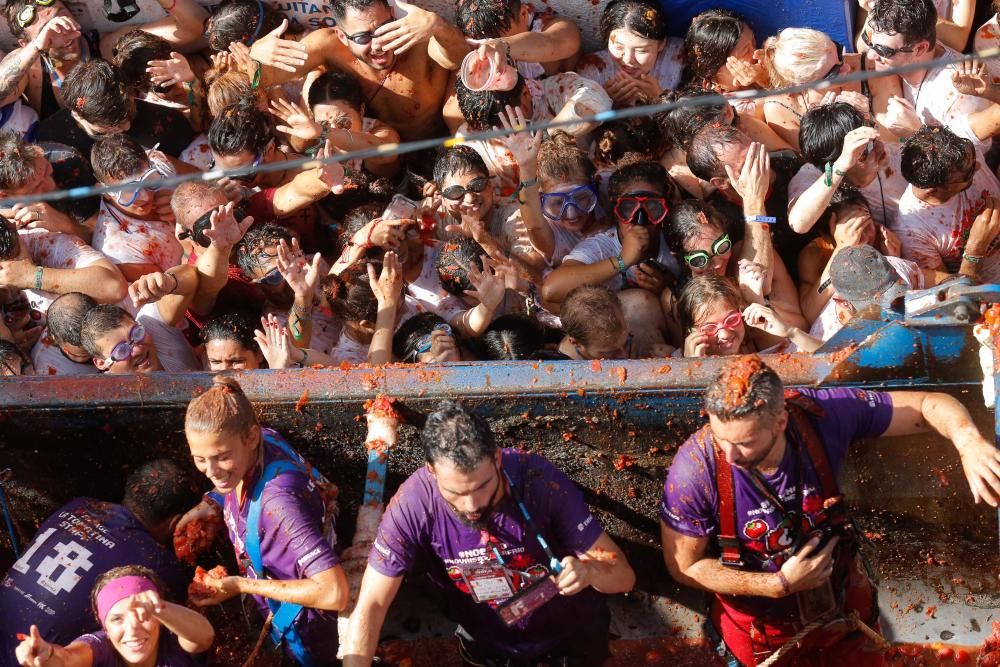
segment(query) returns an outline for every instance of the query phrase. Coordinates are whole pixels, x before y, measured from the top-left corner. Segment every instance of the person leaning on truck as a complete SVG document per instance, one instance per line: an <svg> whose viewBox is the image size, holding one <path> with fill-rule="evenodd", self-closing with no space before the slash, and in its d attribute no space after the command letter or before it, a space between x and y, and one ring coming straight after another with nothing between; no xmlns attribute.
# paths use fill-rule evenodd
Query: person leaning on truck
<svg viewBox="0 0 1000 667"><path fill-rule="evenodd" d="M758 665L798 634L808 632L799 644L778 661L776 665L882 665L882 653L847 619L854 612L862 623L877 630L878 612L873 581L859 552L857 535L836 481L849 447L856 439L908 435L934 430L952 442L957 450L975 501L997 506L1000 501L1000 452L978 432L966 408L947 394L910 391L878 392L847 388L786 391L776 373L754 355L731 359L707 391L704 404L710 422L688 439L677 452L667 476L661 506L661 537L667 569L678 582L715 593L710 619L730 656L746 666Z"/></svg>

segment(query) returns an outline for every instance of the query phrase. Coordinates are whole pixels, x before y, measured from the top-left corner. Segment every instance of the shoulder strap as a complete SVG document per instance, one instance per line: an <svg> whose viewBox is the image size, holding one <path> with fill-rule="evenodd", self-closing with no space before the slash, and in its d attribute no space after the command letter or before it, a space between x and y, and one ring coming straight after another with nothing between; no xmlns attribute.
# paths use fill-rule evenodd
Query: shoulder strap
<svg viewBox="0 0 1000 667"><path fill-rule="evenodd" d="M272 462L266 466L251 493L246 524L245 549L256 574L260 577L264 576L261 552L260 527L259 527L262 508L261 498L265 485L281 473L301 469L293 461L280 460Z"/></svg>
<svg viewBox="0 0 1000 667"><path fill-rule="evenodd" d="M787 401L786 406L789 416L789 421L799 441L804 445L819 480L823 500L839 496L839 487L830 465L828 456L817 431L805 408L799 404L799 400L804 399L808 401L822 412L821 408L805 396L799 396L796 401Z"/></svg>
<svg viewBox="0 0 1000 667"><path fill-rule="evenodd" d="M744 563L741 554L741 544L737 536L736 527L736 506L732 470L720 448L715 443L713 437L713 449L715 460L715 470L719 507L718 517L719 527L717 538L721 551L721 561L724 566L735 567L742 567Z"/></svg>

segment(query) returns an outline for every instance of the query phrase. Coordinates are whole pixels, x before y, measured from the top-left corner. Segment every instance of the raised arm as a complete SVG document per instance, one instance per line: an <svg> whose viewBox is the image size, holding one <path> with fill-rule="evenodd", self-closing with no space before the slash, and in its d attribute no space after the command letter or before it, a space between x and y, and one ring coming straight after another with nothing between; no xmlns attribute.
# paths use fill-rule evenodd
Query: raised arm
<svg viewBox="0 0 1000 667"><path fill-rule="evenodd" d="M968 120L969 128L979 141L988 141L1000 132L1000 87L991 78L984 63L976 61L966 61L955 65L955 69L952 73L952 81L957 91L962 94L979 97L993 103L984 109L969 115Z"/></svg>
<svg viewBox="0 0 1000 667"><path fill-rule="evenodd" d="M18 98L24 91L28 83L27 75L30 68L36 61L52 44L56 40L79 38L80 32L79 26L71 17L59 16L48 22L37 35L25 46L10 52L0 63L0 105L6 105Z"/></svg>
<svg viewBox="0 0 1000 667"><path fill-rule="evenodd" d="M502 139L519 166L520 181L517 199L522 222L527 232L531 245L547 262L551 261L555 248L555 236L550 226L542 215L537 174L537 157L542 138L541 132L523 132L512 134ZM520 107L513 109L508 106L501 118L504 128L512 130L526 126L527 122Z"/></svg>
<svg viewBox="0 0 1000 667"><path fill-rule="evenodd" d="M157 0L168 16L142 25L141 29L164 39L173 47L179 48L191 45L203 36L205 23L210 14L195 0ZM112 51L122 35L137 27L133 25L128 25L101 37L100 47L102 56L109 60L113 55Z"/></svg>
<svg viewBox="0 0 1000 667"><path fill-rule="evenodd" d="M373 264L367 264L369 283L376 298L378 306L375 329L369 348L368 361L372 366L378 366L392 361L392 340L395 328L397 310L402 306L403 272L396 253L389 251L384 256L381 274L376 276Z"/></svg>
<svg viewBox="0 0 1000 667"><path fill-rule="evenodd" d="M204 236L210 240L210 244L198 258L196 265L199 280L197 289L191 303L192 311L201 314L209 314L214 309L219 292L224 288L228 281L229 260L233 248L242 238L246 231L253 223L253 217L249 216L237 222L232 213L235 204L231 202L212 211L210 218L210 228L204 231Z"/></svg>
<svg viewBox="0 0 1000 667"><path fill-rule="evenodd" d="M350 618L348 637L344 651L343 667L367 667L371 664L388 609L398 593L403 578L385 576L376 571L369 565L365 570L357 602Z"/></svg>
<svg viewBox="0 0 1000 667"><path fill-rule="evenodd" d="M0 284L21 289L34 289L61 294L72 292L80 292L86 294L101 303L115 303L122 300L127 292L127 283L122 275L108 259L102 259L84 268L52 268L35 263L21 237L21 250L15 259L0 261Z"/></svg>
<svg viewBox="0 0 1000 667"><path fill-rule="evenodd" d="M180 605L163 600L155 591L147 591L131 597L127 613L139 615L140 611L143 617L157 619L171 632L176 635L180 646L186 653L193 654L204 653L213 645L215 633L212 625L202 614Z"/></svg>
<svg viewBox="0 0 1000 667"><path fill-rule="evenodd" d="M47 642L41 637L37 626L31 625L28 634L15 649L15 656L19 665L23 667L91 667L93 663L93 652L89 645L81 642L75 642L65 647Z"/></svg>
<svg viewBox="0 0 1000 667"><path fill-rule="evenodd" d="M179 265L170 269L164 273L149 273L129 285L129 294L136 309L150 303L156 303L162 321L171 326L176 326L184 317L198 288L198 270L190 265Z"/></svg>
<svg viewBox="0 0 1000 667"><path fill-rule="evenodd" d="M470 50L464 36L455 25L447 21L440 15L400 0L396 0L396 7L406 15L376 29L373 45L387 52L392 52L398 56L419 45L426 43L429 57L446 70L458 70L462 60Z"/></svg>

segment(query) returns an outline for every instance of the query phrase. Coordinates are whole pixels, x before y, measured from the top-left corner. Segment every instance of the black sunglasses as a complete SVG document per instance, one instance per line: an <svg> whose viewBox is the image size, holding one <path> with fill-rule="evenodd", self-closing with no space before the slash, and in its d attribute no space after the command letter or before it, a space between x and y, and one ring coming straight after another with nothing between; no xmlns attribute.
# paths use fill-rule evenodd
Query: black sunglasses
<svg viewBox="0 0 1000 667"><path fill-rule="evenodd" d="M897 48L893 48L882 45L874 44L871 40L871 32L862 32L862 40L867 46L881 57L885 59L889 59L894 57L900 53L909 53L914 51L913 46L909 45L905 47Z"/></svg>
<svg viewBox="0 0 1000 667"><path fill-rule="evenodd" d="M452 201L461 201L467 193L480 194L485 191L490 183L489 177L483 176L471 180L465 188L459 185L454 185L447 188L441 192L442 197Z"/></svg>
<svg viewBox="0 0 1000 667"><path fill-rule="evenodd" d="M822 80L832 80L837 78L844 64L844 60L845 46L834 40L833 43L837 50L838 58L838 62L834 64L831 68L822 78Z"/></svg>
<svg viewBox="0 0 1000 667"><path fill-rule="evenodd" d="M375 36L375 31L379 28L395 20L394 16L390 18L377 26L375 30L365 31L347 35L346 33L345 35L347 39L359 45L365 46L371 43Z"/></svg>

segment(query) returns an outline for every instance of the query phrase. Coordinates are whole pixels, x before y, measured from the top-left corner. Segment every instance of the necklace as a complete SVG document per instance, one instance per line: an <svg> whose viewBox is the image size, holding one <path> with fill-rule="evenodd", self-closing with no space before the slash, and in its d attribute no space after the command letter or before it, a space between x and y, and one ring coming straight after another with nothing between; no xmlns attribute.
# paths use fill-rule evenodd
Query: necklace
<svg viewBox="0 0 1000 667"><path fill-rule="evenodd" d="M368 107L370 104L381 91L385 85L388 79L393 72L396 63L394 61L393 64L386 73L382 79L379 85L375 91L365 102L365 106Z"/></svg>

